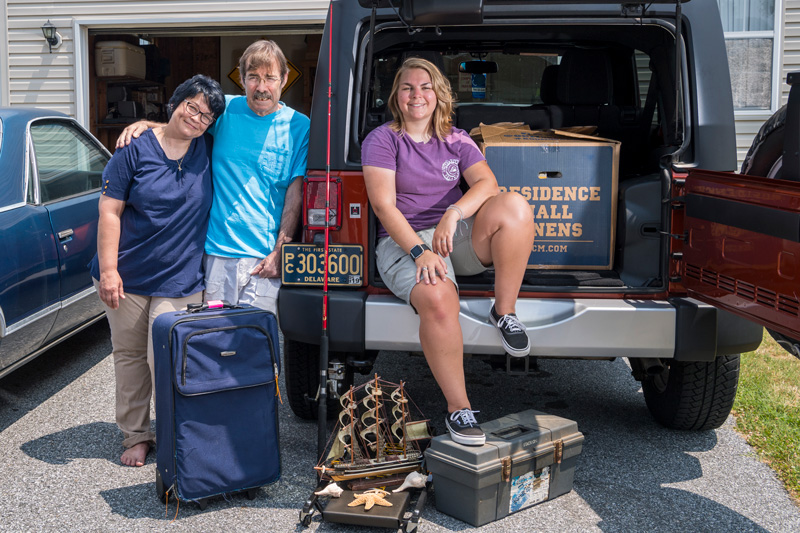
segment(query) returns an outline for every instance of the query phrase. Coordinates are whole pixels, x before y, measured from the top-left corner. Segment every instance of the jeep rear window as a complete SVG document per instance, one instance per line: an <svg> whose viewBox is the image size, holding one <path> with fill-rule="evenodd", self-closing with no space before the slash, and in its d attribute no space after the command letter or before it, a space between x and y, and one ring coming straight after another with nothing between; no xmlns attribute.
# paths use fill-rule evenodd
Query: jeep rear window
<svg viewBox="0 0 800 533"><path fill-rule="evenodd" d="M490 52L484 54L464 53L442 54L440 67L448 78L457 97L457 103L476 103L522 105L541 104L540 84L544 70L547 66L559 63L561 57L556 53L523 53L511 55L500 52ZM373 107L381 106L388 99L394 75L399 65L405 57L392 56L377 59L377 90L374 94ZM497 65L497 73L473 74L459 71L459 65L471 61L481 61L492 62Z"/></svg>

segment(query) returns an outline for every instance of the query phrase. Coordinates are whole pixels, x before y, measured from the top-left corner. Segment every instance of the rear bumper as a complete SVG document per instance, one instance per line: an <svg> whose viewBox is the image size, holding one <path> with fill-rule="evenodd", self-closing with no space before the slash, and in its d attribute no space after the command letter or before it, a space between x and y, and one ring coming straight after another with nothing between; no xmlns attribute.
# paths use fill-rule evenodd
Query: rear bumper
<svg viewBox="0 0 800 533"><path fill-rule="evenodd" d="M526 326L532 347L531 355L549 357L611 357L654 358L699 361L712 360L717 354L736 353L755 349L762 339L762 328L695 300L681 298L666 300L575 299L526 299L517 301L517 315ZM329 293L329 333L331 351L390 350L419 351L419 317L409 305L390 295L367 295L359 292L333 291ZM320 289L282 288L279 303L281 327L286 338L313 344L319 344L322 298ZM466 354L504 354L497 331L487 319L493 300L489 298L462 298L460 316Z"/></svg>

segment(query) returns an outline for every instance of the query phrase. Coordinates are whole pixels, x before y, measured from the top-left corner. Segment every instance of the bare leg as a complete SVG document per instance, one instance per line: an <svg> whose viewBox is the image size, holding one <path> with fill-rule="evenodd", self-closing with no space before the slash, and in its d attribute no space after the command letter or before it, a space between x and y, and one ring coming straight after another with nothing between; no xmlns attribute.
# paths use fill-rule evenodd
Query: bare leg
<svg viewBox="0 0 800 533"><path fill-rule="evenodd" d="M459 299L453 283L449 281L431 285L419 284L412 290L411 301L420 316L420 342L428 364L447 402L448 412L471 407L466 393L463 363L463 339L459 319Z"/></svg>
<svg viewBox="0 0 800 533"><path fill-rule="evenodd" d="M530 206L523 197L515 193L503 193L488 200L477 213L472 238L473 246L478 257L484 265L493 264L495 269L495 308L498 314L502 315L515 312L516 301L526 269L534 238L534 220Z"/></svg>
<svg viewBox="0 0 800 533"><path fill-rule="evenodd" d="M139 467L144 466L147 453L149 452L150 446L148 442L141 442L124 451L120 458L122 464L128 466Z"/></svg>

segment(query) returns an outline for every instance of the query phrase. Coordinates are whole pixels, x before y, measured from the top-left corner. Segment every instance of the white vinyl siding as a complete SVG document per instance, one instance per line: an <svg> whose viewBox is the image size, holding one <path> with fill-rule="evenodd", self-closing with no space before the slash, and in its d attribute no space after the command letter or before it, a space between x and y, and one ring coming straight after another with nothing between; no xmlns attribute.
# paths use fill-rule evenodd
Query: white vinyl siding
<svg viewBox="0 0 800 533"><path fill-rule="evenodd" d="M4 5L7 22L7 50L1 50L0 69L7 60L7 76L0 70L0 103L7 105L41 106L66 113L83 121L83 104L79 105L77 92L85 90L87 50L81 50L76 54L75 45L86 47L86 29L101 27L113 28L134 27L173 28L233 28L245 30L249 27L317 23L324 22L329 2L318 0L257 0L221 2L217 0L181 0L167 1L151 0L129 1L91 0L57 1L47 0L0 0L0 6ZM49 18L63 39L62 46L50 54L40 28ZM75 28L85 32L76 39Z"/></svg>
<svg viewBox="0 0 800 533"><path fill-rule="evenodd" d="M785 82L786 76L789 72L800 71L800 0L785 0L785 6L783 26L784 32L782 61L783 60L781 79L781 104L785 104L788 99L789 87Z"/></svg>
<svg viewBox="0 0 800 533"><path fill-rule="evenodd" d="M789 10L793 4L800 15L800 0L776 0L764 3L758 0L717 0L726 7L722 11L723 25L726 31L725 35L730 53L732 44L738 55L731 59L731 76L734 87L734 104L740 107L735 111L736 141L736 150L739 169L761 125L785 102L785 69L780 58L784 58L783 38L788 35L787 30L783 23L785 19L783 10ZM769 72L759 72L762 65L752 64L752 54L747 54L745 44L747 40L753 40L753 47L766 40L771 40L773 44ZM775 10L773 18L766 17L768 4L773 4ZM736 67L746 69L748 72L733 72ZM754 13L752 17L745 17L748 9ZM769 76L769 80L765 80L763 76Z"/></svg>

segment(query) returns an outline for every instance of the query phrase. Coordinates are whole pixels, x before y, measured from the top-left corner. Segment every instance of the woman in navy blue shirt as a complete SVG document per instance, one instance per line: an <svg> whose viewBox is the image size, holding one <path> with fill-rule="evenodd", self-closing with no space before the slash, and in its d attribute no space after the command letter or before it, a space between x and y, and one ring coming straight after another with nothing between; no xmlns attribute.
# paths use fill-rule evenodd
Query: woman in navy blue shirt
<svg viewBox="0 0 800 533"><path fill-rule="evenodd" d="M151 331L153 320L161 313L185 308L188 303L202 302L203 282L202 257L212 195L210 155L211 143L203 134L225 108L224 95L218 83L204 75L197 75L179 85L169 102L170 120L166 125L148 131L126 147L117 150L104 171L102 193L99 204L98 251L90 266L98 293L105 306L111 331L116 383L116 420L124 436L121 463L130 466L142 466L155 437L150 428L150 400L153 389L153 354Z"/></svg>

